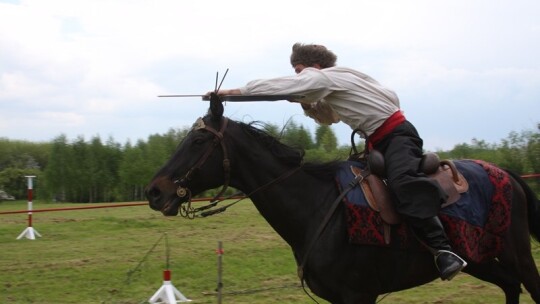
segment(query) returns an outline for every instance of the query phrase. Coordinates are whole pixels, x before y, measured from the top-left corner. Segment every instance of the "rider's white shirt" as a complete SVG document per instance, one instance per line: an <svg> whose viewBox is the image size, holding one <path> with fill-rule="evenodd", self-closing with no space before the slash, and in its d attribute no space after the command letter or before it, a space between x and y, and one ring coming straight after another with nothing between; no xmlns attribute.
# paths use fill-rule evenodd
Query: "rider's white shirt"
<svg viewBox="0 0 540 304"><path fill-rule="evenodd" d="M330 124L342 121L354 129L358 128L363 131L369 136L390 116L399 110L399 100L395 92L383 86L367 75L353 69L342 67L333 67L325 69L307 68L297 75L251 81L245 86L239 89L243 95L305 95L299 102L311 104L311 109L305 111L305 114L321 124Z"/></svg>

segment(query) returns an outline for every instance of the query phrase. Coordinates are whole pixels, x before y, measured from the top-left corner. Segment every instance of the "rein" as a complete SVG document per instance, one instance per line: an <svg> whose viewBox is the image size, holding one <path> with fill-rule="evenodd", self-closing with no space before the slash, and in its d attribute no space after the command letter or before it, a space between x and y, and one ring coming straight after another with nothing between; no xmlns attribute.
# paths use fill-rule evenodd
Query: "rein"
<svg viewBox="0 0 540 304"><path fill-rule="evenodd" d="M249 197L257 192L264 190L277 183L289 177L298 171L302 166L302 165L294 168L284 173L280 176L273 180L259 187L243 197L225 206L212 210L207 211L205 212L201 212L197 217L205 217L223 212L230 207L243 200ZM208 205L193 209L191 211L194 215L192 218L196 217L195 213L201 211L211 208L215 206L220 202L235 196L243 192L238 192L228 197L224 198L220 200L213 201Z"/></svg>

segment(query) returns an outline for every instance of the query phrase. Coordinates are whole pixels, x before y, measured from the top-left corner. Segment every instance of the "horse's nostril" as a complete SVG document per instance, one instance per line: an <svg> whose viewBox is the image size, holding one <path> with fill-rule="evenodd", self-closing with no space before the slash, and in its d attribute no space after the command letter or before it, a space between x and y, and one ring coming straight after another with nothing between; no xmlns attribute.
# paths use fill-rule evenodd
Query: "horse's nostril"
<svg viewBox="0 0 540 304"><path fill-rule="evenodd" d="M157 187L151 187L151 188L146 190L146 195L148 199L154 199L160 196L161 192L160 191Z"/></svg>

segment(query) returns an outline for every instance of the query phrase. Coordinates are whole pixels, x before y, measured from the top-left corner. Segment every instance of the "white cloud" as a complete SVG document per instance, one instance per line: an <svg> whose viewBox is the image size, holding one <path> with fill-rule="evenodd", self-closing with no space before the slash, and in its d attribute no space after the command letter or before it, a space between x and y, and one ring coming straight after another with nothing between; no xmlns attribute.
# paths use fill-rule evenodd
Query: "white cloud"
<svg viewBox="0 0 540 304"><path fill-rule="evenodd" d="M331 4L318 0L257 2L249 1L101 0L61 1L22 0L19 4L0 2L0 113L3 117L0 126L0 136L36 140L47 140L67 130L91 136L96 134L111 135L118 140L144 138L150 134L190 124L205 111L205 105L198 99L157 99L158 94L198 94L213 89L215 72L231 68L224 87L237 87L254 78L273 77L292 72L288 63L289 48L296 41L322 43L338 53L338 63L360 69L396 90L408 115L424 135L427 147L451 148L455 143L477 138L495 140L505 137L511 131L530 127L540 115L539 99L540 65L540 22L537 17L540 5L537 1L459 1L446 2L422 0L408 1L387 0L379 1L337 0ZM306 123L312 131L315 127L296 106L285 103L228 105L226 114L238 119L270 121L280 124L292 117ZM28 113L35 113L34 119L24 121L33 131L18 127L15 118L28 119ZM340 140L344 145L349 143L349 129L339 125ZM480 112L492 119L479 122L474 113ZM459 128L449 127L459 120Z"/></svg>
<svg viewBox="0 0 540 304"><path fill-rule="evenodd" d="M48 121L50 123L63 126L71 127L81 125L85 122L85 117L76 113L64 112L41 112L36 118L40 120Z"/></svg>

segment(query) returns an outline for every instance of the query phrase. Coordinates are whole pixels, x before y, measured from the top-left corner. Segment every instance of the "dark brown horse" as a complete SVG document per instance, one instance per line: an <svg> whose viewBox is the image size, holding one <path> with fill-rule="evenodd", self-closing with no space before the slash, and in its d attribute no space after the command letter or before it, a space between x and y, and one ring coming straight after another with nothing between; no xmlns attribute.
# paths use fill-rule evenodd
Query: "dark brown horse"
<svg viewBox="0 0 540 304"><path fill-rule="evenodd" d="M283 144L265 132L250 125L230 120L223 116L223 107L212 100L210 114L197 121L193 128L183 140L172 157L157 173L147 188L147 197L151 208L170 216L178 214L180 208L188 203L190 197L208 189L231 186L247 194L265 219L291 247L298 265L302 265L304 279L311 291L329 302L346 304L375 303L379 295L422 285L438 278L438 273L431 254L424 250L410 251L386 247L351 245L347 236L347 223L343 215L345 207L340 203L319 235L320 225L330 212L331 207L340 193L335 184L335 173L338 163L334 162L322 164L302 163L303 153ZM463 272L498 286L504 291L507 303L519 303L522 283L536 302L540 303L540 278L531 253L531 235L538 240L540 233L540 203L529 187L517 175L511 174L512 191L511 224L503 239L503 249L495 258L483 263L470 262Z"/></svg>

